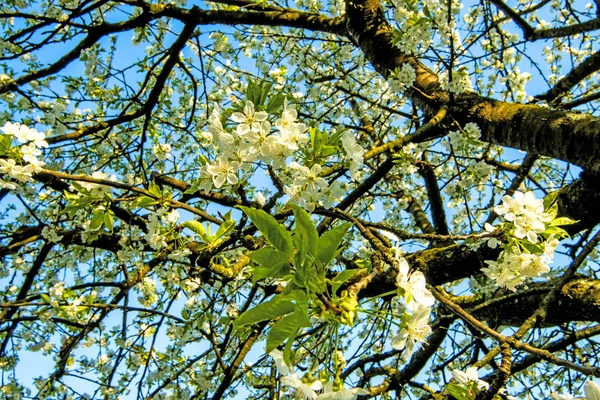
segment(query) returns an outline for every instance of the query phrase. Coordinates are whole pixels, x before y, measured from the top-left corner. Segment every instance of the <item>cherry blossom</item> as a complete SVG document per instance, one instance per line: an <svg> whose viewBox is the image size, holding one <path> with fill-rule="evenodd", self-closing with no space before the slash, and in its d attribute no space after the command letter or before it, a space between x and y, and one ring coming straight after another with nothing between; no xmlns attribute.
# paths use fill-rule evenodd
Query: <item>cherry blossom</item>
<svg viewBox="0 0 600 400"><path fill-rule="evenodd" d="M268 114L264 111L260 111L256 112L253 102L247 101L245 105L242 113L236 112L231 115L231 119L235 122L239 123L236 130L238 135L244 135L251 131L258 131L260 128L260 123L267 120Z"/></svg>
<svg viewBox="0 0 600 400"><path fill-rule="evenodd" d="M417 343L422 343L426 342L426 338L430 335L432 331L429 322L429 317L431 312L431 308L419 304L413 312L406 320L402 322L400 332L392 338L392 347L398 350L406 349L403 355L403 359L408 359L412 354Z"/></svg>
<svg viewBox="0 0 600 400"><path fill-rule="evenodd" d="M238 182L237 172L240 166L240 163L236 161L230 161L224 156L218 158L216 163L211 165L207 167L207 172L212 175L213 182L216 188L222 187L226 182L233 185Z"/></svg>

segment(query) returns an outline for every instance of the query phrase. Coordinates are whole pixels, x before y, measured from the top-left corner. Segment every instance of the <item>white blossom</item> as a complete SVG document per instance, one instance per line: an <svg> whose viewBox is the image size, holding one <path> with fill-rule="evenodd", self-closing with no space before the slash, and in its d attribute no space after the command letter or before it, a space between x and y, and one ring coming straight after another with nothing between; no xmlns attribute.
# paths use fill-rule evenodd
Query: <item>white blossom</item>
<svg viewBox="0 0 600 400"><path fill-rule="evenodd" d="M152 148L153 153L158 159L163 160L167 159L170 157L171 153L171 145L167 143L156 143Z"/></svg>
<svg viewBox="0 0 600 400"><path fill-rule="evenodd" d="M285 386L289 386L295 389L297 394L301 399L308 400L315 400L318 396L316 392L322 389L322 383L318 380L314 381L311 385L306 384L300 380L295 372L289 375L281 377L281 384Z"/></svg>
<svg viewBox="0 0 600 400"><path fill-rule="evenodd" d="M400 332L392 338L392 347L398 350L405 349L403 356L404 359L408 359L413 352L416 344L426 342L426 338L430 335L432 331L429 322L429 317L431 312L431 308L418 304L415 310L410 314L406 320L402 322Z"/></svg>
<svg viewBox="0 0 600 400"><path fill-rule="evenodd" d="M268 354L273 358L274 361L279 374L284 375L285 375L289 374L290 370L290 369L285 362L283 357L283 353L279 350L276 349L272 351Z"/></svg>
<svg viewBox="0 0 600 400"><path fill-rule="evenodd" d="M469 367L463 372L459 370L452 370L452 374L458 383L462 385L466 385L470 382L476 382L480 390L486 390L489 388L489 384L486 382L478 379L478 373L476 367Z"/></svg>
<svg viewBox="0 0 600 400"><path fill-rule="evenodd" d="M233 185L238 182L237 172L240 166L239 162L235 161L230 161L225 157L222 156L218 158L216 163L207 167L207 172L211 174L213 182L216 188L222 187L226 182Z"/></svg>
<svg viewBox="0 0 600 400"><path fill-rule="evenodd" d="M35 167L30 164L23 166L17 165L15 160L11 159L6 159L0 158L0 173L8 175L13 178L21 182L33 182L32 176L35 171Z"/></svg>
<svg viewBox="0 0 600 400"><path fill-rule="evenodd" d="M399 271L396 280L396 284L399 288L399 294L404 298L407 309L414 310L420 306L430 307L434 304L435 299L431 293L426 287L426 282L425 277L421 271L413 271L410 275L408 262L402 257L399 262Z"/></svg>
<svg viewBox="0 0 600 400"><path fill-rule="evenodd" d="M563 395L555 393L550 393L550 398L553 400L600 400L600 388L597 384L590 380L585 383L584 387L585 397L579 397L575 398L570 394L565 394Z"/></svg>
<svg viewBox="0 0 600 400"><path fill-rule="evenodd" d="M416 78L416 73L414 69L410 64L404 63L402 66L391 73L388 79L388 82L393 91L404 91L412 86Z"/></svg>
<svg viewBox="0 0 600 400"><path fill-rule="evenodd" d="M48 144L45 140L45 134L21 124L17 123L6 122L4 126L0 130L4 132L5 134L14 136L21 143L32 142L33 145L38 148L42 147L47 148Z"/></svg>
<svg viewBox="0 0 600 400"><path fill-rule="evenodd" d="M600 388L597 384L590 380L586 382L584 386L584 390L586 395L587 400L600 400Z"/></svg>
<svg viewBox="0 0 600 400"><path fill-rule="evenodd" d="M358 396L364 395L368 395L370 393L368 391L362 388L343 389L338 391L333 391L333 382L329 380L323 387L323 393L318 395L317 399L322 400L354 400Z"/></svg>
<svg viewBox="0 0 600 400"><path fill-rule="evenodd" d="M242 113L236 112L231 115L231 119L235 122L240 123L237 127L237 135L244 135L249 132L253 130L260 130L260 123L267 120L268 116L266 112L262 111L256 112L253 102L247 101L245 105Z"/></svg>

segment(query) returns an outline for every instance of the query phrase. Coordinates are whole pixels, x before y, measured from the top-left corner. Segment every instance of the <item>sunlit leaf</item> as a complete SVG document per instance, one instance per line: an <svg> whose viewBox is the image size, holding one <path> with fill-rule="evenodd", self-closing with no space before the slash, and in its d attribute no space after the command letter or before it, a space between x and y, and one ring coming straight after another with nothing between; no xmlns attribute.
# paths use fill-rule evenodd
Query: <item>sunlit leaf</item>
<svg viewBox="0 0 600 400"><path fill-rule="evenodd" d="M278 223L275 218L263 211L247 207L240 206L240 208L250 219L267 240L277 249L287 255L291 254L293 249L291 233Z"/></svg>

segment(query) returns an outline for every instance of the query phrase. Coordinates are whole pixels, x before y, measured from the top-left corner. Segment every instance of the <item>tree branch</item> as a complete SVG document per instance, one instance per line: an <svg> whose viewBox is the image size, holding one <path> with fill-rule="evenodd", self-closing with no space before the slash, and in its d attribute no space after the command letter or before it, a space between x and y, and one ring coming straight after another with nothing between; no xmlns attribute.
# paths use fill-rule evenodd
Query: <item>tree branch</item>
<svg viewBox="0 0 600 400"><path fill-rule="evenodd" d="M600 52L596 52L588 57L570 71L567 75L562 78L549 90L545 93L534 97L540 100L544 100L550 103L557 99L563 94L569 91L585 78L599 70L600 70Z"/></svg>
<svg viewBox="0 0 600 400"><path fill-rule="evenodd" d="M510 103L483 97L473 93L456 95L453 102L450 93L442 90L437 76L428 68L413 56L401 53L393 44L392 28L387 21L378 0L361 0L357 1L346 1L347 23L348 34L360 48L377 71L386 77L396 68L406 63L412 66L416 73L416 79L412 88L405 93L422 110L431 115L442 105L448 105L449 114L461 125L471 122L476 123L482 131L481 140L563 160L577 165L594 173L600 173L600 165L597 161L600 157L600 119L584 114L554 110L541 106Z"/></svg>

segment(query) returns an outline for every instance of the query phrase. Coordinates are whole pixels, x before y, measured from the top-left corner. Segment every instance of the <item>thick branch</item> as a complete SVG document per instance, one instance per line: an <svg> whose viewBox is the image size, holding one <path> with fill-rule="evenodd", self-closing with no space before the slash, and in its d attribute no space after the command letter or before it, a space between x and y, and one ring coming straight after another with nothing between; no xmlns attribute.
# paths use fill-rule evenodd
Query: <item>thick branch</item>
<svg viewBox="0 0 600 400"><path fill-rule="evenodd" d="M485 321L491 326L519 326L530 316L535 312L544 298L552 289L552 283L535 283L529 285L529 289L520 291L516 293L500 290L469 306L466 310L478 319ZM600 321L600 281L581 277L577 277L566 284L558 294L555 300L548 308L544 322L544 326L553 326L562 324L572 321Z"/></svg>
<svg viewBox="0 0 600 400"><path fill-rule="evenodd" d="M164 4L158 5L149 4L142 1L137 1L132 3L148 10L157 16L164 16L176 19L187 24L189 23L197 25L219 24L228 25L254 25L294 27L336 34L344 34L343 17L331 18L315 14L295 10L283 9L279 11L241 11L219 10L202 10L196 6L189 9L182 8Z"/></svg>
<svg viewBox="0 0 600 400"><path fill-rule="evenodd" d="M438 78L433 72L413 56L401 53L392 43L393 36L392 29L386 20L378 0L346 1L348 34L361 49L377 71L386 77L396 68L408 63L415 69L417 76L412 89L406 93L416 105L431 115L442 103L449 106L450 116L462 125L472 121L482 129L482 140L504 146L511 147L563 160L577 165L592 172L600 172L600 165L597 161L600 157L600 120L595 117L578 113L553 110L545 107L504 102L483 97L473 93L458 95L452 103L450 93L441 90Z"/></svg>
<svg viewBox="0 0 600 400"><path fill-rule="evenodd" d="M536 31L531 37L532 40L544 39L568 36L574 35L585 32L590 32L594 30L600 29L600 17L595 19L572 25L564 26L565 27L552 28L544 30Z"/></svg>
<svg viewBox="0 0 600 400"><path fill-rule="evenodd" d="M434 248L424 250L405 256L411 267L423 271L429 283L433 285L438 285L455 281L480 274L481 268L486 267L485 260L497 260L501 249L492 249L484 244L476 248L466 244L456 244L441 248ZM599 185L585 172L581 178L562 189L558 197L559 215L579 220L577 224L565 226L571 235L576 234L582 230L591 228L600 222L600 210L588 205L600 203L600 192ZM375 276L370 284L361 292L360 296L371 297L396 289L396 271L391 267L390 269Z"/></svg>

